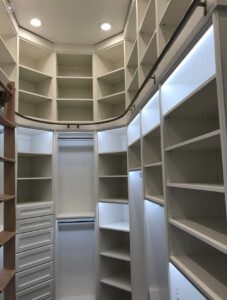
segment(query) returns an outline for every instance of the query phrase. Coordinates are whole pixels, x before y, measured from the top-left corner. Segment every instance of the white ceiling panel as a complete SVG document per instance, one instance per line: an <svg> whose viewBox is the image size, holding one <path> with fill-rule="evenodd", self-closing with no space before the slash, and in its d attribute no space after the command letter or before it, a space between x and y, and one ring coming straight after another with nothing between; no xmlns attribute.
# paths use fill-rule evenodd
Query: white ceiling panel
<svg viewBox="0 0 227 300"><path fill-rule="evenodd" d="M95 44L119 33L123 31L127 15L131 0L11 0L10 2L14 7L14 12L18 22L19 26L31 31L55 43ZM43 26L36 28L30 25L30 20L35 17L41 19ZM103 22L111 22L112 28L109 32L105 32L100 29L100 24Z"/></svg>

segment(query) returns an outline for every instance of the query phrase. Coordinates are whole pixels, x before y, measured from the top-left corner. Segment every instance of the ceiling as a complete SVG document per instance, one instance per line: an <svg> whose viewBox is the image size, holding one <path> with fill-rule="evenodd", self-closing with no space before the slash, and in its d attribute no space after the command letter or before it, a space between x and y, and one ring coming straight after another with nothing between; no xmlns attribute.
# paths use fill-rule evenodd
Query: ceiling
<svg viewBox="0 0 227 300"><path fill-rule="evenodd" d="M14 8L14 13L19 26L43 37L55 43L95 44L100 42L123 31L127 16L131 0L11 0L10 2ZM41 19L43 26L36 28L30 25L30 20L35 17ZM105 32L100 29L100 23L107 22L111 23L112 28L109 32Z"/></svg>

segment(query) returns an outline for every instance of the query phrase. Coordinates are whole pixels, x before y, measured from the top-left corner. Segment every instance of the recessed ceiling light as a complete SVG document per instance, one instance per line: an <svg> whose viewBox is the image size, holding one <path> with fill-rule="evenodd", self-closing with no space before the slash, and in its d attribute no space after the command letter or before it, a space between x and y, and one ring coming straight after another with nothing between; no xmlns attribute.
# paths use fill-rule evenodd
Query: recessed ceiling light
<svg viewBox="0 0 227 300"><path fill-rule="evenodd" d="M101 26L100 26L103 31L109 31L111 28L111 24L107 23L102 23Z"/></svg>
<svg viewBox="0 0 227 300"><path fill-rule="evenodd" d="M42 24L42 22L37 18L33 18L33 20L32 18L30 22L32 26L36 27L40 27Z"/></svg>

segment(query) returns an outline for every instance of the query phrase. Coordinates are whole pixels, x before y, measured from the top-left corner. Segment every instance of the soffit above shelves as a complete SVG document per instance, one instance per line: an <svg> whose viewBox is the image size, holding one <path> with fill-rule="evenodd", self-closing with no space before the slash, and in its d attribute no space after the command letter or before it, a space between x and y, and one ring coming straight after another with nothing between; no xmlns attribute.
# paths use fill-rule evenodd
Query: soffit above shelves
<svg viewBox="0 0 227 300"><path fill-rule="evenodd" d="M131 0L121 0L119 1L113 0L48 0L42 1L42 6L40 0L11 0L10 2L14 8L14 13L19 26L54 43L87 44L96 44L104 40L123 32L131 2ZM43 26L36 28L30 25L30 19L34 17L40 18L42 20ZM112 24L112 29L108 32L101 31L99 27L102 22L108 22Z"/></svg>

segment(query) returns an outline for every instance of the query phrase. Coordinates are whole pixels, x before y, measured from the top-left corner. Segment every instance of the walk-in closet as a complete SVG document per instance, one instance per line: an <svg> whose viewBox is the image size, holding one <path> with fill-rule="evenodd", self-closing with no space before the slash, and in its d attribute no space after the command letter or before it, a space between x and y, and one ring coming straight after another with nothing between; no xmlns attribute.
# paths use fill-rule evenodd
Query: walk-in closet
<svg viewBox="0 0 227 300"><path fill-rule="evenodd" d="M47 0L0 0L0 300L227 300L227 59L227 0L221 0Z"/></svg>

